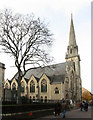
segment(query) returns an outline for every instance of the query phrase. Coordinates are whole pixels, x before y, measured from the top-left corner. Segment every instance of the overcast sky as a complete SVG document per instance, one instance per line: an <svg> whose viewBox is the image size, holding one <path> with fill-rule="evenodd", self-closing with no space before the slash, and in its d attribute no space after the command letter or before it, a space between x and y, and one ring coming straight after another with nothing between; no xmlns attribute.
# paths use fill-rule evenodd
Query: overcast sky
<svg viewBox="0 0 93 120"><path fill-rule="evenodd" d="M56 63L66 62L65 61L65 55L67 51L67 48L69 40L70 21L71 17L71 12L73 15L73 19L76 37L76 40L78 47L81 60L81 72L82 86L90 91L91 91L91 0L48 0L3 0L1 1L0 2L0 9L8 8L12 10L12 11L16 13L29 14L34 13L36 17L39 17L47 23L48 23L49 28L54 35L54 39L53 45L51 49L51 55L55 58L53 64ZM5 81L8 77L8 79L11 79L16 72L16 70L14 66L13 59L8 56L4 54L0 53L0 62L6 63L5 64L6 68L5 73Z"/></svg>

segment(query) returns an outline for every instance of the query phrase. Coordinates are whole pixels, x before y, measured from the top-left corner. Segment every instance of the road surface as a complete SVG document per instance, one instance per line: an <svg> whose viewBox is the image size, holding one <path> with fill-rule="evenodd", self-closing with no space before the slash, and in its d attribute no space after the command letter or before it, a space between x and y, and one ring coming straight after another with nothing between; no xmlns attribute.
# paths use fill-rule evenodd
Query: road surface
<svg viewBox="0 0 93 120"><path fill-rule="evenodd" d="M80 109L73 110L71 111L67 111L66 114L66 118L64 119L71 120L71 118L74 120L75 119L79 119L77 118L82 119L82 118L85 119L87 118L87 120L92 120L91 116L92 118L92 112L91 114L92 110L92 109L90 106L87 112L83 110L84 111L80 111ZM58 116L51 115L40 118L36 119L37 120L62 120L62 113Z"/></svg>

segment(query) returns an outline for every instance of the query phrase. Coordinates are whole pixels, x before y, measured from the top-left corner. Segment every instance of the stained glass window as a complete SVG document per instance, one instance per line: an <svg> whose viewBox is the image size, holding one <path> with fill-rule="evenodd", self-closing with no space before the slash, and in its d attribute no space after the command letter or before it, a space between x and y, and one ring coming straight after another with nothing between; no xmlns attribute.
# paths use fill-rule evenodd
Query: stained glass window
<svg viewBox="0 0 93 120"><path fill-rule="evenodd" d="M6 83L5 88L6 89L8 89L8 83Z"/></svg>
<svg viewBox="0 0 93 120"><path fill-rule="evenodd" d="M25 84L22 80L21 85L21 92L24 93L25 91Z"/></svg>
<svg viewBox="0 0 93 120"><path fill-rule="evenodd" d="M47 92L47 82L44 78L41 83L41 92Z"/></svg>
<svg viewBox="0 0 93 120"><path fill-rule="evenodd" d="M15 90L16 90L16 86L15 81L12 85L12 89Z"/></svg>
<svg viewBox="0 0 93 120"><path fill-rule="evenodd" d="M30 82L30 92L33 93L35 92L35 84L33 80Z"/></svg>

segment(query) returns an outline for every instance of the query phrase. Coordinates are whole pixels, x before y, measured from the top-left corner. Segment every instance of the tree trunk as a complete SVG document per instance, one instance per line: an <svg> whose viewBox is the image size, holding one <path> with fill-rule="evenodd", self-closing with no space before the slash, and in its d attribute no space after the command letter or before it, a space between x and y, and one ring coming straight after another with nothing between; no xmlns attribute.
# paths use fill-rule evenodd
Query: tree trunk
<svg viewBox="0 0 93 120"><path fill-rule="evenodd" d="M18 84L17 97L17 104L21 104L22 103L21 100L21 83L22 77L21 73L23 72L19 71L18 74Z"/></svg>

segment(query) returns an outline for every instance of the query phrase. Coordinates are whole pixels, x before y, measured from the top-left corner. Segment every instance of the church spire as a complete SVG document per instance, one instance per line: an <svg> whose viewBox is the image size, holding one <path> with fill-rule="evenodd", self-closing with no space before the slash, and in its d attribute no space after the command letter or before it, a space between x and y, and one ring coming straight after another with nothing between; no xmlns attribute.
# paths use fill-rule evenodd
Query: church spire
<svg viewBox="0 0 93 120"><path fill-rule="evenodd" d="M70 26L69 39L69 44L67 48L66 58L70 58L78 55L78 47L76 43L76 41L75 34L73 21L72 14L71 15L71 21Z"/></svg>
<svg viewBox="0 0 93 120"><path fill-rule="evenodd" d="M74 46L72 45L76 46L76 43L75 34L73 21L72 14L71 15L71 22L70 26L69 39L69 46Z"/></svg>

